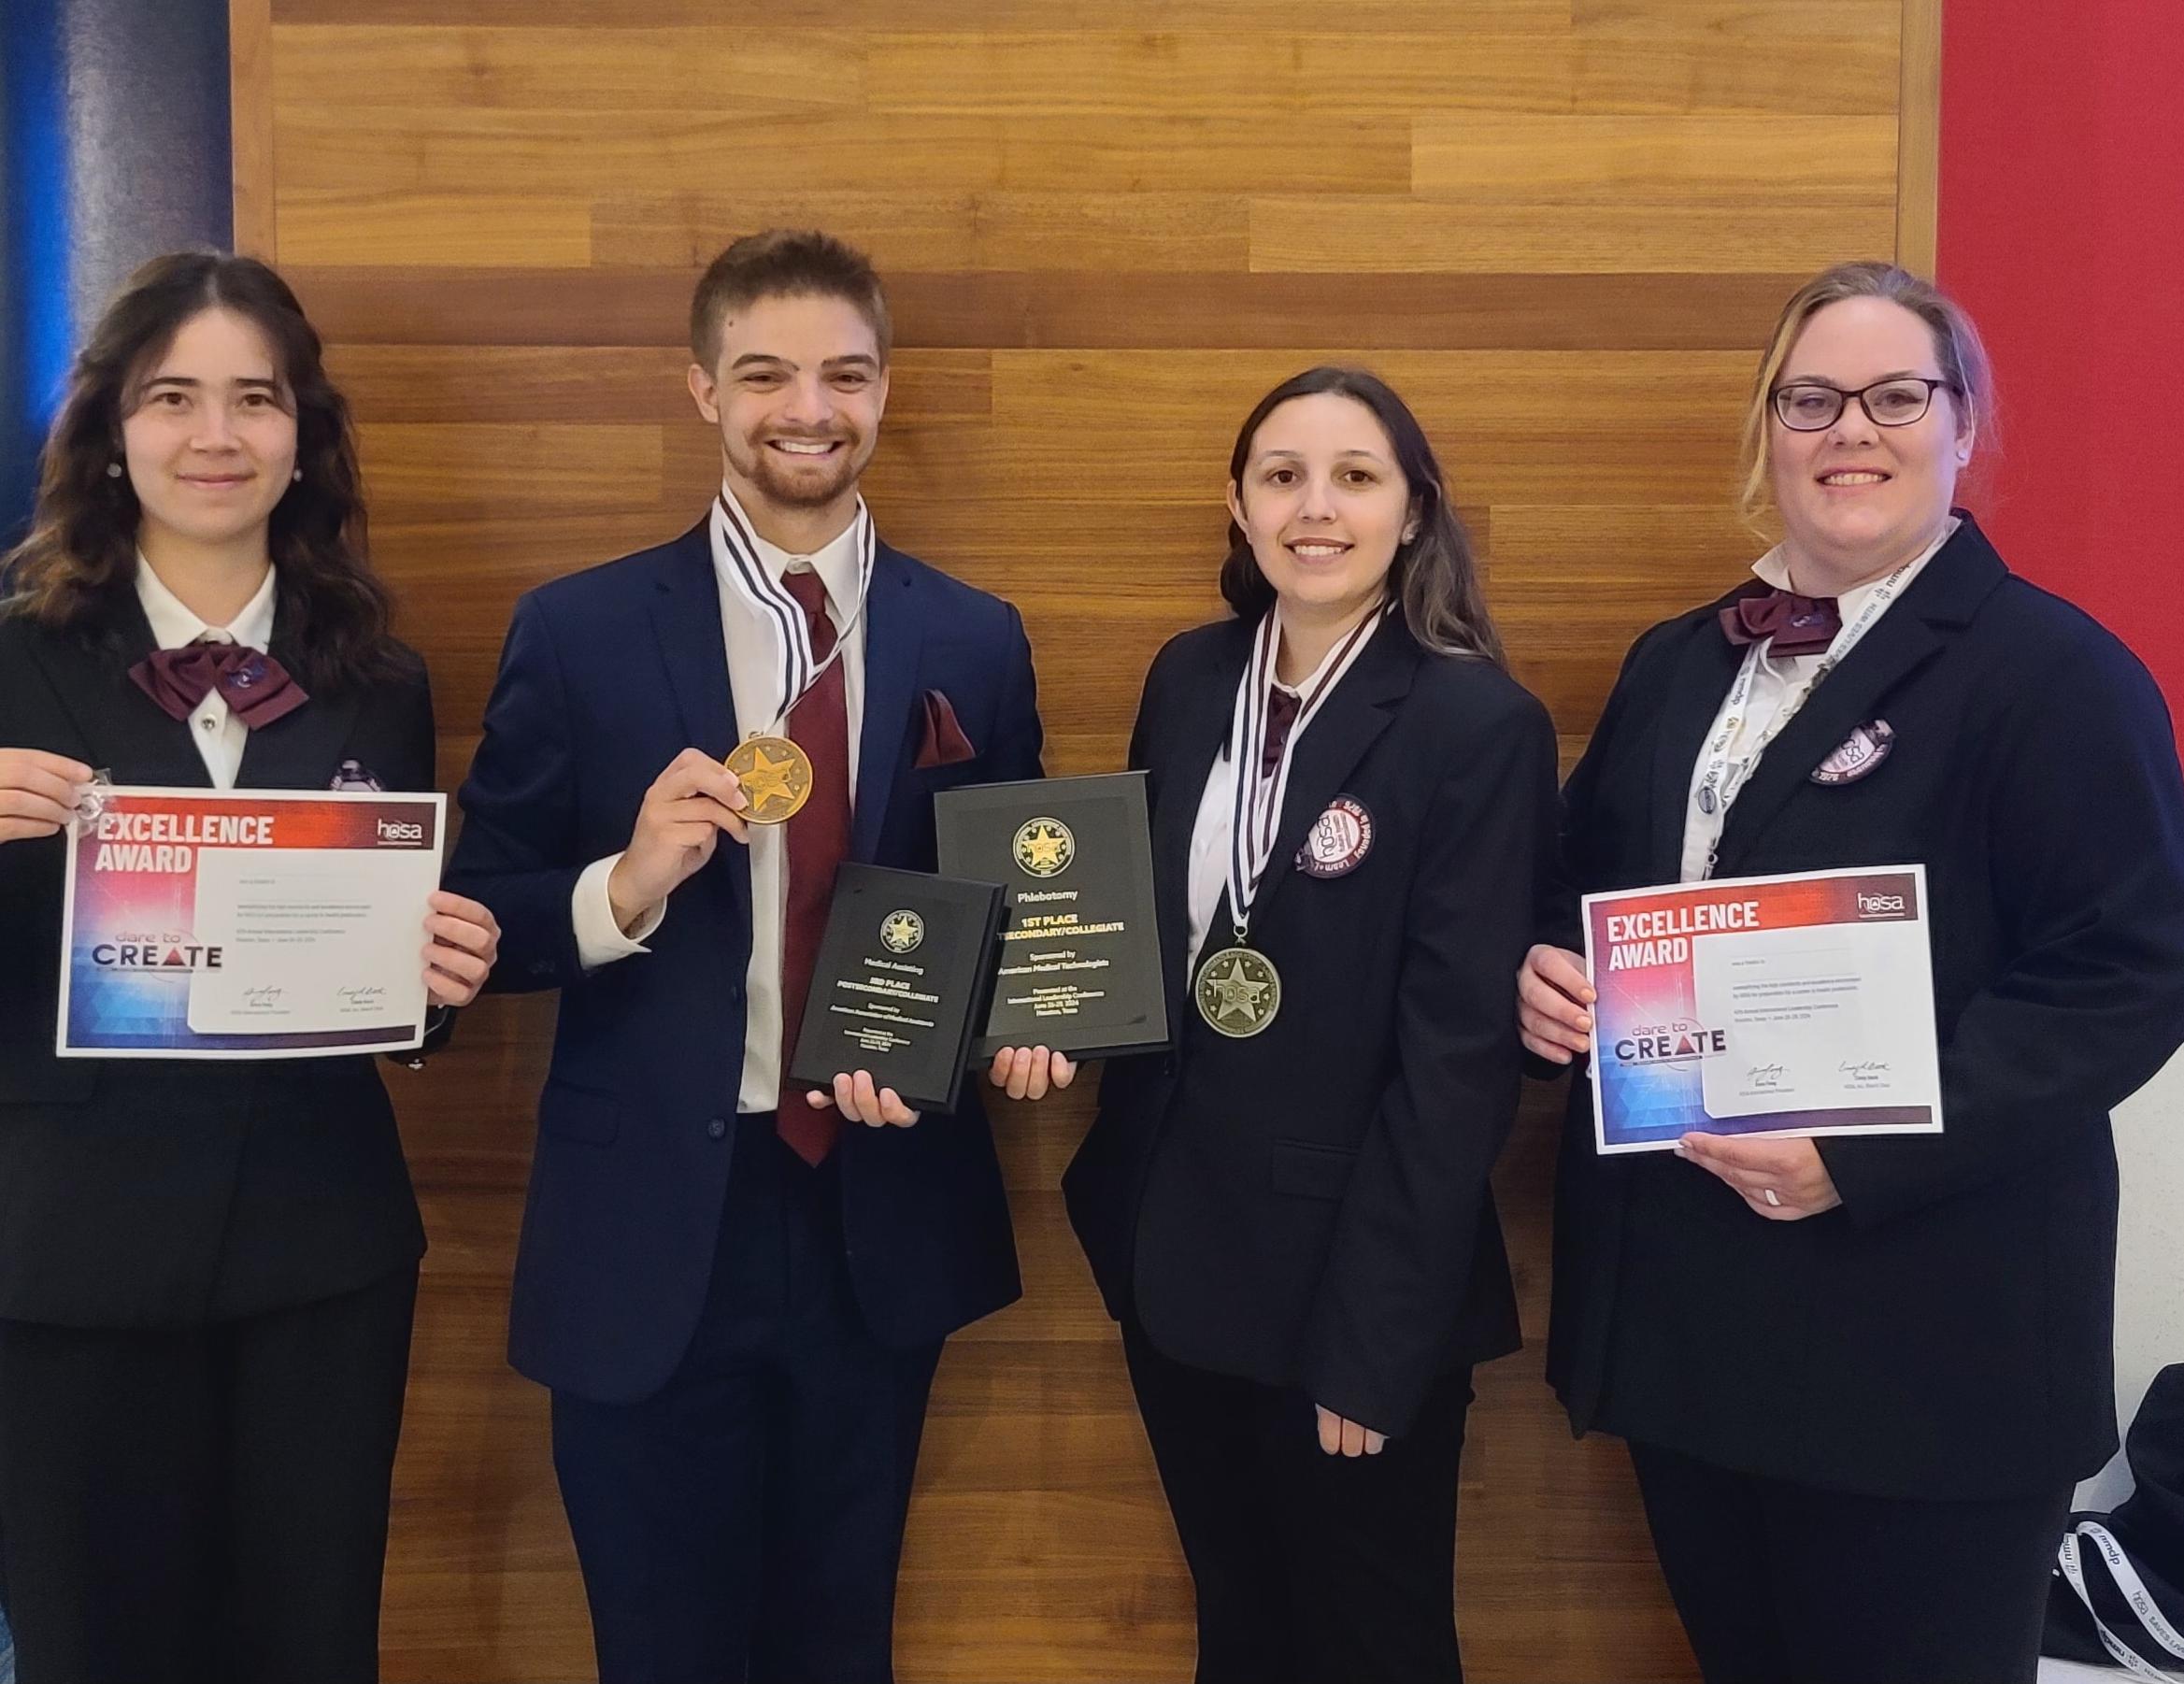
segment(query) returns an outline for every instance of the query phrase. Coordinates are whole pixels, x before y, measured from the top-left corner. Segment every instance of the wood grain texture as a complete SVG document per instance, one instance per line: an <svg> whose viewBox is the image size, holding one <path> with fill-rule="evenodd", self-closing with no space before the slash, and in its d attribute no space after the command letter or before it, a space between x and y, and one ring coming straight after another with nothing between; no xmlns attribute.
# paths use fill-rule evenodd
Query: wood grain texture
<svg viewBox="0 0 2184 1684"><path fill-rule="evenodd" d="M233 249L272 263L278 255L275 194L278 173L274 156L273 64L271 0L229 0L229 32Z"/></svg>
<svg viewBox="0 0 2184 1684"><path fill-rule="evenodd" d="M238 235L278 253L321 328L360 423L378 558L434 671L447 784L467 765L513 600L538 582L677 534L701 513L718 462L683 387L687 296L697 271L733 235L777 222L824 225L868 247L888 275L900 347L869 496L889 539L1018 603L1034 641L1055 774L1119 764L1147 664L1167 635L1216 614L1221 478L1235 422L1267 385L1315 361L1369 361L1409 396L1444 455L1518 674L1555 713L1565 764L1580 749L1633 635L1733 581L1760 543L1730 512L1736 423L1761 341L1787 293L1827 261L1919 250L1933 0L236 0ZM904 1568L897 1637L905 1683L1187 1678L1193 1648L1189 1587L1108 1323L1063 1217L1057 1185L1094 1103L1091 1081L1055 1103L994 1107L1028 1293L951 1343L935 1391ZM550 1468L546 1399L503 1362L507 1290L554 1002L491 999L426 1073L392 1076L431 1234L396 1499L385 1620L386 1676L396 1684L592 1677L582 1592ZM1468 1675L1486 1683L1687 1680L1695 1671L1659 1582L1623 1451L1610 1440L1574 1444L1542 1381L1556 1087L1532 1091L1497 1178L1531 1347L1480 1373L1463 1473L1458 1583Z"/></svg>
<svg viewBox="0 0 2184 1684"><path fill-rule="evenodd" d="M1902 42L1895 262L1920 275L1931 277L1935 268L1938 221L1942 80L1943 0L1902 0Z"/></svg>

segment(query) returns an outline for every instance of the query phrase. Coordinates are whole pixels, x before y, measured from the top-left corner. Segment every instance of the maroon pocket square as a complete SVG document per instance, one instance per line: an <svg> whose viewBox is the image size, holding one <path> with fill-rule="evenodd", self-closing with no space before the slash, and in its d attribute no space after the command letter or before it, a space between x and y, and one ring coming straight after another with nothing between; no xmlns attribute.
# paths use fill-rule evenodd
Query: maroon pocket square
<svg viewBox="0 0 2184 1684"><path fill-rule="evenodd" d="M961 764L975 759L978 752L964 732L949 699L939 690L928 689L923 697L924 722L921 741L913 767L921 770Z"/></svg>

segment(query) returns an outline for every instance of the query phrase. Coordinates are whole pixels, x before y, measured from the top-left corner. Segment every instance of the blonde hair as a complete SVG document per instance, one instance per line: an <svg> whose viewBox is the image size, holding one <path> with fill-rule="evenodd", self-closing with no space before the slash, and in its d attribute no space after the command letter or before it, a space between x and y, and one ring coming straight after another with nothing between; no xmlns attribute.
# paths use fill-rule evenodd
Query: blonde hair
<svg viewBox="0 0 2184 1684"><path fill-rule="evenodd" d="M1991 369L1987 353L1969 314L1934 284L1892 264L1866 261L1834 264L1799 288L1783 307L1764 351L1748 406L1742 437L1739 510L1749 523L1761 527L1773 509L1771 434L1773 394L1791 349L1807 321L1826 306L1848 299L1868 297L1892 301L1920 318L1930 330L1940 372L1953 390L1960 427L1968 420L1990 450L1994 443L1996 423Z"/></svg>

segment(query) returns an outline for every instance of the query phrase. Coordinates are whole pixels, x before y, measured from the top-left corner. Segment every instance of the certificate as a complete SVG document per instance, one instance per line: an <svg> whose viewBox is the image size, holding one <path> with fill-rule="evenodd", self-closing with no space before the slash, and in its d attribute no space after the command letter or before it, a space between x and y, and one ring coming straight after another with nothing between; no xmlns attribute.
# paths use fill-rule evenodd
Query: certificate
<svg viewBox="0 0 2184 1684"><path fill-rule="evenodd" d="M65 1058L265 1059L415 1049L423 1043L428 1004L423 978L427 897L438 886L445 835L444 795L122 788L98 791L95 813L72 823L67 849L56 1055Z"/></svg>
<svg viewBox="0 0 2184 1684"><path fill-rule="evenodd" d="M1585 896L1583 904L1587 965L1595 991L1592 1077L1596 1149L1610 1154L1671 1149L1685 1132L1799 1136L1937 1133L1943 1128L1924 866L1915 864L1721 880Z"/></svg>

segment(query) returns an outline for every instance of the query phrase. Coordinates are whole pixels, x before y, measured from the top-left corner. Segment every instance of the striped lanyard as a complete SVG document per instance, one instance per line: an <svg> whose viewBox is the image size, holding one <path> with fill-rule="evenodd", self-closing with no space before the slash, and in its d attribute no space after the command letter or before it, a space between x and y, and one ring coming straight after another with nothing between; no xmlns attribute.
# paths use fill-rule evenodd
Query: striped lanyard
<svg viewBox="0 0 2184 1684"><path fill-rule="evenodd" d="M1390 605L1369 615L1349 634L1306 694L1271 769L1263 765L1271 715L1275 668L1280 638L1279 606L1269 610L1260 624L1235 704L1227 751L1236 772L1228 871L1228 892L1237 945L1243 945L1253 901L1270 862L1298 742L1308 724L1361 655L1376 629L1386 618Z"/></svg>
<svg viewBox="0 0 2184 1684"><path fill-rule="evenodd" d="M785 721L796 704L843 653L868 599L876 560L876 533L869 512L861 495L852 520L860 564L855 607L824 662L815 658L808 618L782 580L774 577L760 560L757 538L743 512L723 491L716 498L712 513L715 529L728 561L728 575L738 594L775 633L781 706L764 735L772 734Z"/></svg>

